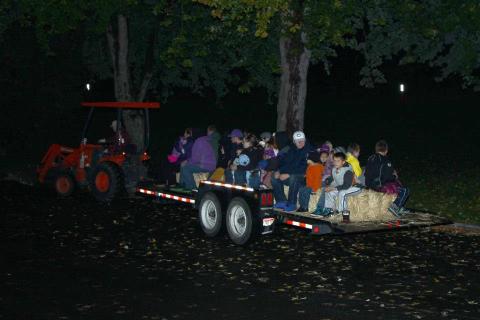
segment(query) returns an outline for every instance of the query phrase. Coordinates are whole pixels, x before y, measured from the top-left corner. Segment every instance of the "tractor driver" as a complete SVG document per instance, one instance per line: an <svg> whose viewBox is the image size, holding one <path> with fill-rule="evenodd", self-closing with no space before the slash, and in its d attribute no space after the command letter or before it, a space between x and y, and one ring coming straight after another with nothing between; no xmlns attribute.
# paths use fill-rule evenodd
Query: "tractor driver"
<svg viewBox="0 0 480 320"><path fill-rule="evenodd" d="M118 126L117 120L113 120L111 123L110 128L113 130L113 134L107 139L103 138L98 140L98 143L104 144L108 145L108 148L104 151L107 152L109 151L112 152L118 151L122 149L131 142L128 141L130 140L123 126Z"/></svg>

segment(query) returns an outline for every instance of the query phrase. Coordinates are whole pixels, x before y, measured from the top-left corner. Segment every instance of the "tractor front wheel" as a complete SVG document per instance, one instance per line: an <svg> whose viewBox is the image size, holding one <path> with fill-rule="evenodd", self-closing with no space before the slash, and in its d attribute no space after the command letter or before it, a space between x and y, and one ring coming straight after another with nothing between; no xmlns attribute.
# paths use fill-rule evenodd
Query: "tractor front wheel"
<svg viewBox="0 0 480 320"><path fill-rule="evenodd" d="M52 180L53 187L58 196L64 197L68 197L74 192L75 188L75 182L72 176L69 172L63 171L58 171L53 175Z"/></svg>
<svg viewBox="0 0 480 320"><path fill-rule="evenodd" d="M121 171L117 165L112 163L105 162L99 164L95 167L91 173L89 182L91 191L96 200L103 202L110 202L115 199L121 196L124 190L124 182L123 175Z"/></svg>

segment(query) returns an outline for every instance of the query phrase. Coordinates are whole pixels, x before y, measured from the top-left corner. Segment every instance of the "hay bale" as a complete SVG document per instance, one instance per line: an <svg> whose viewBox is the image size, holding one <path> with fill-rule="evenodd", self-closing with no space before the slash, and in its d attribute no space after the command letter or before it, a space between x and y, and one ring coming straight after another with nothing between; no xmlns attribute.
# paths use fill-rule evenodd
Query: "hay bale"
<svg viewBox="0 0 480 320"><path fill-rule="evenodd" d="M369 221L385 221L390 220L395 217L388 211L389 206L392 204L396 197L395 195L377 192L370 190L361 190L363 191L359 194L348 198L348 205L350 212L350 219L352 222Z"/></svg>
<svg viewBox="0 0 480 320"><path fill-rule="evenodd" d="M209 179L212 181L223 182L225 181L225 170L222 168L217 168L212 174Z"/></svg>
<svg viewBox="0 0 480 320"><path fill-rule="evenodd" d="M321 193L321 189L320 189L316 192L312 194L311 194L308 208L309 212L313 212L316 210L317 206Z"/></svg>
<svg viewBox="0 0 480 320"><path fill-rule="evenodd" d="M208 180L208 178L210 174L209 172L202 172L198 173L195 173L193 174L194 178L197 188L199 187L200 181L204 180Z"/></svg>
<svg viewBox="0 0 480 320"><path fill-rule="evenodd" d="M350 211L350 221L353 222L380 221L387 221L395 218L388 210L388 207L392 204L396 197L396 195L382 193L369 190L361 190L363 191L359 194L348 198L348 207ZM317 192L311 195L309 205L309 212L314 212L321 194L321 188ZM334 221L339 221L342 219L341 215L329 217L329 220ZM288 197L288 186L284 186L285 195Z"/></svg>

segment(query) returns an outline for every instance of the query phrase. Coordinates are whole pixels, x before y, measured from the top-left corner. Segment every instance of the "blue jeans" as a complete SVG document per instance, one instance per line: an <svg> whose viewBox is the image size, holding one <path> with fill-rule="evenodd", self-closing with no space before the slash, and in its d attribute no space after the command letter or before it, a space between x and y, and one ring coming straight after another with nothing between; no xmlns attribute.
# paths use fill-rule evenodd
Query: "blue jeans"
<svg viewBox="0 0 480 320"><path fill-rule="evenodd" d="M204 172L208 172L208 170L206 170L198 166L188 164L180 168L180 184L184 186L185 188L189 189L193 189L197 188L194 178L193 174L195 173Z"/></svg>
<svg viewBox="0 0 480 320"><path fill-rule="evenodd" d="M400 187L398 190L398 194L396 199L394 202L394 204L401 208L404 206L408 198L409 194L409 189L404 187Z"/></svg>
<svg viewBox="0 0 480 320"><path fill-rule="evenodd" d="M306 187L301 187L299 191L299 203L300 207L304 209L308 209L309 207L309 203L311 194L313 190L312 189L312 188L305 186Z"/></svg>
<svg viewBox="0 0 480 320"><path fill-rule="evenodd" d="M249 187L258 189L260 185L260 176L258 172L239 170L231 171L233 170L226 170L225 173L225 179L226 183L233 183L237 185L248 185Z"/></svg>
<svg viewBox="0 0 480 320"><path fill-rule="evenodd" d="M258 171L254 172L250 171L246 173L246 174L248 182L248 186L255 189L259 189L260 187L261 181L260 176L260 172Z"/></svg>
<svg viewBox="0 0 480 320"><path fill-rule="evenodd" d="M280 202L288 202L288 203L296 206L297 202L297 198L299 190L305 183L305 179L303 175L290 175L289 179L283 180L272 178L272 184L274 197L277 203ZM289 186L288 201L285 196L284 189L285 185Z"/></svg>
<svg viewBox="0 0 480 320"><path fill-rule="evenodd" d="M325 200L326 198L325 193L324 189L325 190L326 185L325 181L322 181L322 188L320 196L317 204L316 209L324 209L325 207Z"/></svg>

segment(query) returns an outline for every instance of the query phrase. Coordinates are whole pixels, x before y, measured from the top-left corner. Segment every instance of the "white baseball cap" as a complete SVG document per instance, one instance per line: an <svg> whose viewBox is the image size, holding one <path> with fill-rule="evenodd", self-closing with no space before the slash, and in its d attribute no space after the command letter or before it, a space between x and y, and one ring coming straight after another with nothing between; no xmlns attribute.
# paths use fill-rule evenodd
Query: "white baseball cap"
<svg viewBox="0 0 480 320"><path fill-rule="evenodd" d="M306 138L305 134L301 131L296 131L293 135L293 141L307 140L306 139Z"/></svg>

